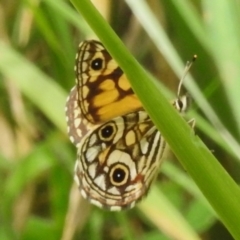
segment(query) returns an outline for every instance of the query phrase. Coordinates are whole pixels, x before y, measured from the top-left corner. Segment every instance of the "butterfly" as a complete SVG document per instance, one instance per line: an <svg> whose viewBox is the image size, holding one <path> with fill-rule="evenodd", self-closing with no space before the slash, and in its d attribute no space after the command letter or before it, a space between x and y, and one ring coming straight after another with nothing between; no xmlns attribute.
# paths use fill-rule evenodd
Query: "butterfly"
<svg viewBox="0 0 240 240"><path fill-rule="evenodd" d="M67 100L65 112L67 120L69 138L77 148L77 160L75 166L75 174L74 178L77 183L82 196L96 206L113 211L118 211L134 207L136 203L146 195L157 172L161 163L166 143L160 133L144 110L140 101L132 90L130 85L126 76L115 61L100 42L93 40L81 42L76 58L75 70L76 78L76 85L71 91ZM184 111L187 103L178 98L171 103L180 112Z"/></svg>

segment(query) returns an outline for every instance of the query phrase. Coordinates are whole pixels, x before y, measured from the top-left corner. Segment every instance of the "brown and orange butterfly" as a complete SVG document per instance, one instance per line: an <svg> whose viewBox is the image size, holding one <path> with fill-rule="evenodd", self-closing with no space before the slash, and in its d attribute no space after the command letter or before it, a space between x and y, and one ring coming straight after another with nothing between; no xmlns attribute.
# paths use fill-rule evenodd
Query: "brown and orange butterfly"
<svg viewBox="0 0 240 240"><path fill-rule="evenodd" d="M82 42L79 46L79 50L76 56L76 63L75 67L76 79L76 85L71 91L66 103L66 113L69 138L77 146L77 159L75 167L75 179L79 187L82 196L97 206L114 211L118 211L122 209L131 208L147 193L160 165L166 144L160 133L156 128L146 112L143 109L141 103L132 90L126 76L115 61L100 42L93 40ZM173 102L173 106L179 111L183 111L185 105L179 97Z"/></svg>

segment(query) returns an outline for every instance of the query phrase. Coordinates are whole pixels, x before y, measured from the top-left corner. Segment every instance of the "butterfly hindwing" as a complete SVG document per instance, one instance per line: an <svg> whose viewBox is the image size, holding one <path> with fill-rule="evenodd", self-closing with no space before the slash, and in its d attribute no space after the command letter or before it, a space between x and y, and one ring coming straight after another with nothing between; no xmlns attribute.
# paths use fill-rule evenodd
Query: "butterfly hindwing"
<svg viewBox="0 0 240 240"><path fill-rule="evenodd" d="M92 131L84 137L79 147L78 154L78 159L75 170L75 178L79 186L82 195L96 205L112 210L120 210L124 208L130 208L146 194L153 179L157 172L165 144L161 137L160 133L156 128L145 111L137 111L114 119L104 124Z"/></svg>

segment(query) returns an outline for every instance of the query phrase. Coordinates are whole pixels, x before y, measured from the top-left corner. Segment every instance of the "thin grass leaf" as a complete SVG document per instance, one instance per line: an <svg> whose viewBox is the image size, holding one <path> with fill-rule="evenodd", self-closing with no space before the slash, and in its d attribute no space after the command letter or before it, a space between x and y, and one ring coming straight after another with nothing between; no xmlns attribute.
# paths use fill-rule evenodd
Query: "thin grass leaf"
<svg viewBox="0 0 240 240"><path fill-rule="evenodd" d="M61 15L70 23L77 27L77 28L80 32L85 34L86 36L94 34L93 33L93 31L89 28L84 19L83 19L64 1L46 0L43 1L50 6Z"/></svg>
<svg viewBox="0 0 240 240"><path fill-rule="evenodd" d="M215 215L215 213L211 206L207 201L206 199L199 190L194 182L182 171L172 164L170 162L166 161L162 166L161 171L173 181L184 188L196 198L203 203L212 215Z"/></svg>
<svg viewBox="0 0 240 240"><path fill-rule="evenodd" d="M44 37L45 41L47 41L52 50L54 50L56 53L62 50L57 37L56 36L53 30L50 26L41 8L39 8L39 4L38 2L30 1L26 1L28 5L28 7L32 10L35 20L36 23L39 29L42 33Z"/></svg>
<svg viewBox="0 0 240 240"><path fill-rule="evenodd" d="M239 11L239 3L236 1L223 0L221 1L209 1L203 0L203 10L208 17L206 19L206 28L208 33L209 41L213 50L213 56L217 64L219 72L222 78L222 82L224 86L233 114L234 114L237 125L238 137L240 134L240 113L238 103L239 94L240 86L240 67L240 47L239 43L240 37L239 23L240 19L238 9Z"/></svg>
<svg viewBox="0 0 240 240"><path fill-rule="evenodd" d="M201 240L186 220L173 206L167 199L156 187L157 186L153 186L148 196L144 201L139 204L139 207L144 214L146 215L149 220L153 223L162 231L168 236L172 239L187 240L185 239L197 240Z"/></svg>
<svg viewBox="0 0 240 240"><path fill-rule="evenodd" d="M46 115L62 132L66 133L66 126L64 112L64 108L67 95L65 91L52 79L51 79L25 58L18 53L12 48L8 45L0 41L0 71L9 79L14 82L23 93L37 106L43 111ZM13 72L12 66L14 66L14 70Z"/></svg>
<svg viewBox="0 0 240 240"><path fill-rule="evenodd" d="M174 4L178 11L181 15L182 18L194 34L195 36L209 53L211 53L212 49L209 43L208 37L207 36L205 28L204 30L204 25L201 21L199 14L193 5L193 4L191 1L187 0L177 1L179 0L172 0L170 1Z"/></svg>

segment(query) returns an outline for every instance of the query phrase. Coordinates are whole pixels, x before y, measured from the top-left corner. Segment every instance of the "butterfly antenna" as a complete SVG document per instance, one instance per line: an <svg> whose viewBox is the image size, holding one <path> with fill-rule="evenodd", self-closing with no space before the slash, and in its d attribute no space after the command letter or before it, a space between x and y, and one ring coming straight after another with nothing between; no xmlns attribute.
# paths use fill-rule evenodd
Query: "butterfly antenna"
<svg viewBox="0 0 240 240"><path fill-rule="evenodd" d="M197 58L197 55L194 55L192 59L190 60L192 61L187 61L184 71L184 72L180 80L178 87L177 93L177 97L179 100L180 96L181 90L183 82L193 63L194 63Z"/></svg>

